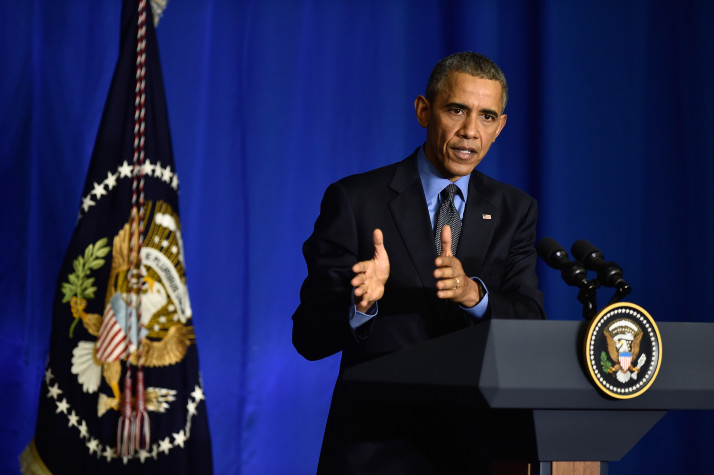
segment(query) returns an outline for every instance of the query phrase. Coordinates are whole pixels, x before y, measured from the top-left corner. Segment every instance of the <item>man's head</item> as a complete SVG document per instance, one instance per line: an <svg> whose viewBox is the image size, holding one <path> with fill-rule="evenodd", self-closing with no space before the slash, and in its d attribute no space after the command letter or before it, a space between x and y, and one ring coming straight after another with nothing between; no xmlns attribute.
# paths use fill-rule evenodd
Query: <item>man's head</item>
<svg viewBox="0 0 714 475"><path fill-rule="evenodd" d="M500 113L504 113L508 97L508 85L504 74L498 66L490 59L480 54L472 52L460 52L448 56L439 61L432 70L426 88L425 97L431 102L441 89L442 90L445 81L451 72L462 72L480 78L493 80L499 82L502 88L502 105Z"/></svg>
<svg viewBox="0 0 714 475"><path fill-rule="evenodd" d="M485 155L505 125L506 116L503 112L507 98L507 83L501 70L489 59L476 53L466 52L452 55L440 61L432 72L427 85L426 96L418 95L414 104L417 117L421 126L427 128L425 151L428 159L444 176L452 181L471 173Z"/></svg>

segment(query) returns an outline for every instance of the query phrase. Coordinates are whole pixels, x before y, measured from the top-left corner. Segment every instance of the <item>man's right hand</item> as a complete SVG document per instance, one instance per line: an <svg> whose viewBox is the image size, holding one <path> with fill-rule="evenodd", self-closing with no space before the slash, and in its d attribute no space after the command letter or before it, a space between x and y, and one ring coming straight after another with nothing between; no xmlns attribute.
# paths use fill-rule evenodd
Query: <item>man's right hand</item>
<svg viewBox="0 0 714 475"><path fill-rule="evenodd" d="M355 302L357 311L365 313L384 295L384 287L389 276L390 268L389 259L384 244L382 231L376 228L373 232L373 240L375 250L373 259L356 263L352 269L356 275L351 281L354 291Z"/></svg>

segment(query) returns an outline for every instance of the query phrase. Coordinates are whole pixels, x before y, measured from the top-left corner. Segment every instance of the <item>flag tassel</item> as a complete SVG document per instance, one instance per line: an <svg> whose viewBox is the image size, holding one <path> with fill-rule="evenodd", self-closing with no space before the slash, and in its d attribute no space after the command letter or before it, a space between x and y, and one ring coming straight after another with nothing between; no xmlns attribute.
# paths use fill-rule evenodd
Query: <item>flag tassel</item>
<svg viewBox="0 0 714 475"><path fill-rule="evenodd" d="M143 450L147 450L150 445L150 429L148 413L146 409L144 383L144 375L143 370L140 366L137 371L135 410L134 408L132 424L134 425L132 433L133 444L133 449L138 451Z"/></svg>
<svg viewBox="0 0 714 475"><path fill-rule="evenodd" d="M131 370L128 366L124 384L124 389L121 404L121 414L119 420L117 431L117 445L116 452L117 456L128 457L133 455L133 448L131 442L131 432L133 415L132 406L132 385Z"/></svg>

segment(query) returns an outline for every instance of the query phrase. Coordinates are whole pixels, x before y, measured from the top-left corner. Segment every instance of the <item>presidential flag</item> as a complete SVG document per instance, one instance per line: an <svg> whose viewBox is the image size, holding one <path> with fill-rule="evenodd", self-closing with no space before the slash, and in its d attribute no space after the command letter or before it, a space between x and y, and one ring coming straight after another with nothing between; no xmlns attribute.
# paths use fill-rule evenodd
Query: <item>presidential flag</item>
<svg viewBox="0 0 714 475"><path fill-rule="evenodd" d="M212 464L205 398L200 378L192 309L186 279L183 238L178 206L178 175L174 164L156 35L148 1L125 0L122 8L120 52L91 159L80 206L78 221L60 272L54 301L49 359L41 386L36 433L21 456L22 473L85 474L146 473L211 474Z"/></svg>

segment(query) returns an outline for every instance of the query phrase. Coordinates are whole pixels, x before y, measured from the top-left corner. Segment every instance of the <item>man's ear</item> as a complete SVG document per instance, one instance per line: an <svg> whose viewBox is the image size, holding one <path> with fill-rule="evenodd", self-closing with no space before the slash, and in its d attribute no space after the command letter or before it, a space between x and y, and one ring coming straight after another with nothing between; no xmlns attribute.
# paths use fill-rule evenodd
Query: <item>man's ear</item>
<svg viewBox="0 0 714 475"><path fill-rule="evenodd" d="M428 100L423 95L419 95L414 102L414 106L417 119L422 128L426 128L428 125L430 113L430 104Z"/></svg>
<svg viewBox="0 0 714 475"><path fill-rule="evenodd" d="M506 114L502 114L499 118L500 123L496 133L494 137L494 142L497 137L498 137L505 126L506 124L507 116Z"/></svg>

